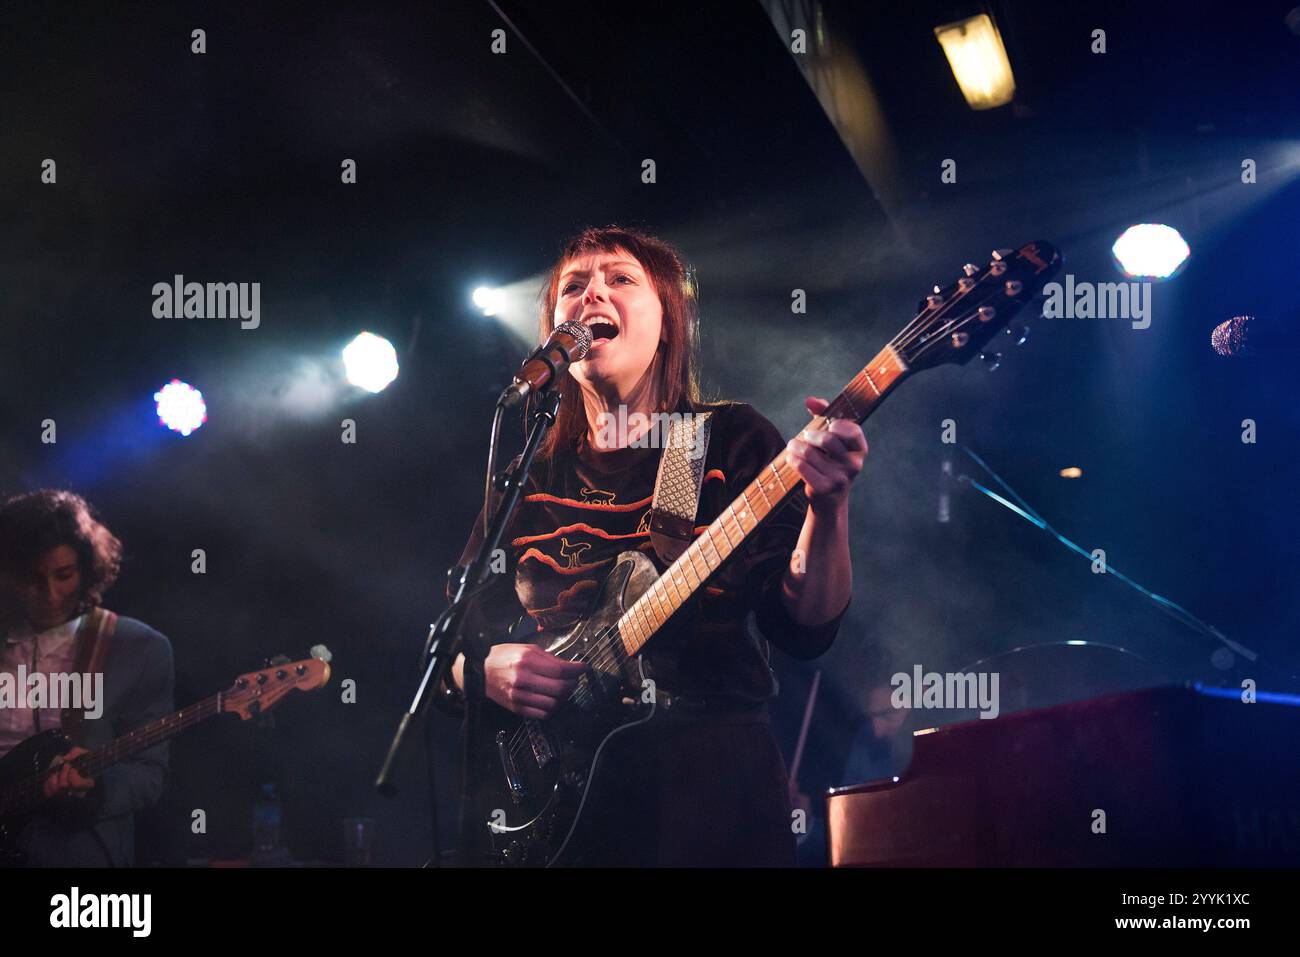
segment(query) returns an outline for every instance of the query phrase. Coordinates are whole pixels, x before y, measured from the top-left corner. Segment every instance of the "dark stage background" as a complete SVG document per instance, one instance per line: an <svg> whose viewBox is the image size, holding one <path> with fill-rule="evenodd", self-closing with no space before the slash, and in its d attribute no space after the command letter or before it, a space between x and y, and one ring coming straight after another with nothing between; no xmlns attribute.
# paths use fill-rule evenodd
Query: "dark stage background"
<svg viewBox="0 0 1300 957"><path fill-rule="evenodd" d="M788 758L814 671L824 672L800 783L809 794L838 783L871 686L915 665L944 672L1021 646L1086 639L1130 649L1070 684L1053 655L1025 665L1038 698L1092 694L1153 680L1280 683L1238 659L1211 661L1213 646L988 499L954 488L949 523L936 521L944 421L1066 535L1250 647L1295 669L1296 377L1279 355L1229 360L1209 350L1209 330L1234 314L1293 315L1300 272L1300 40L1281 23L1288 4L993 4L1020 87L1015 104L982 114L966 108L932 32L954 9L944 3L822 5L818 65L799 64L778 26L814 7L752 3L629 5L467 1L411 4L9 4L0 16L0 492L67 486L85 494L126 544L129 556L109 607L155 625L175 646L178 706L211 693L279 651L300 658L318 641L333 650L335 680L326 691L283 703L267 727L220 719L177 741L167 796L142 822L142 863L246 856L258 785L280 784L286 843L300 861L341 860L341 818L375 818L377 863L418 866L431 848L424 759L412 749L396 801L375 797L370 783L414 682L417 653L478 507L492 402L530 345L540 273L575 228L617 222L642 225L678 244L699 270L706 383L714 395L751 402L789 436L805 421L804 396L832 396L913 315L918 298L994 249L1045 237L1060 245L1077 280L1119 281L1108 248L1127 224L1154 220L1178 226L1193 250L1185 271L1154 289L1150 329L1115 320L1040 320L999 370L945 367L904 386L865 427L872 450L852 498L855 598L835 648L815 664L776 659L782 691L773 708ZM153 318L151 286L178 273L194 281L261 282L262 323ZM375 397L337 386L338 349L363 328L390 338L402 362L399 380ZM210 421L186 439L158 427L150 396L174 376L204 390ZM452 837L454 724L438 716L434 735L444 838ZM805 75L842 91L867 144L849 149ZM511 290L509 314L485 319L468 296L480 284ZM791 314L791 290L807 290L808 314ZM192 809L207 810L207 834L189 832ZM1258 161L1258 183L1240 182L1244 158ZM1093 29L1107 30L1107 53L1089 52ZM357 443L340 442L342 419L356 420ZM43 159L57 160L57 183L41 183ZM206 30L207 53L191 53L192 29ZM956 159L957 182L940 183L941 162ZM1241 442L1242 419L1257 421L1258 442ZM194 548L206 550L207 574L190 572ZM656 160L657 183L641 182L642 159ZM356 160L356 184L339 181L343 160ZM41 442L44 419L57 422L57 443ZM341 701L340 680L355 681L356 703ZM507 53L489 49L496 28L505 29Z"/></svg>

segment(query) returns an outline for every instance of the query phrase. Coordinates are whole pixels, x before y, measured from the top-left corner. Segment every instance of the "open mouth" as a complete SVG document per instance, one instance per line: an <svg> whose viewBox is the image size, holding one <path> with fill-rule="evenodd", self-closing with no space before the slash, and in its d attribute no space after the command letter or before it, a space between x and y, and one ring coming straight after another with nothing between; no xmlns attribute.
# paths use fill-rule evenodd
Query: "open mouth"
<svg viewBox="0 0 1300 957"><path fill-rule="evenodd" d="M593 340L591 348L595 349L602 344L617 337L619 333L617 328L613 323L598 319L590 324L590 328Z"/></svg>

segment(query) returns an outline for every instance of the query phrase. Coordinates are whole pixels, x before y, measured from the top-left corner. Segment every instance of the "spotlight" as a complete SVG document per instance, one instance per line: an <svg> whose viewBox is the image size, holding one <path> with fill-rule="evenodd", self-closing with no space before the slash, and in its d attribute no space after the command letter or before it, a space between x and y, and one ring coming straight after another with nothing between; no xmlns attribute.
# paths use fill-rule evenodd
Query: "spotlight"
<svg viewBox="0 0 1300 957"><path fill-rule="evenodd" d="M1189 247L1177 230L1169 226L1161 224L1139 224L1130 227L1121 234L1112 247L1112 252L1121 270L1131 278L1165 279L1175 275L1190 255Z"/></svg>
<svg viewBox="0 0 1300 957"><path fill-rule="evenodd" d="M397 378L399 368L395 349L387 339L364 331L356 337L343 349L342 356L348 382L371 393L379 393Z"/></svg>
<svg viewBox="0 0 1300 957"><path fill-rule="evenodd" d="M160 424L187 437L205 423L207 419L206 405L201 392L188 384L174 378L153 395Z"/></svg>
<svg viewBox="0 0 1300 957"><path fill-rule="evenodd" d="M482 310L484 316L495 316L504 304L505 298L502 290L489 287L477 287L471 297L475 305Z"/></svg>
<svg viewBox="0 0 1300 957"><path fill-rule="evenodd" d="M1060 470L1059 474L1062 478L1075 479L1082 477L1082 469L1078 467L1068 467Z"/></svg>
<svg viewBox="0 0 1300 957"><path fill-rule="evenodd" d="M1012 100L1015 90L1015 83L1008 57L996 25L986 13L934 28L935 35L942 47L968 105L975 110L985 110L1000 106Z"/></svg>

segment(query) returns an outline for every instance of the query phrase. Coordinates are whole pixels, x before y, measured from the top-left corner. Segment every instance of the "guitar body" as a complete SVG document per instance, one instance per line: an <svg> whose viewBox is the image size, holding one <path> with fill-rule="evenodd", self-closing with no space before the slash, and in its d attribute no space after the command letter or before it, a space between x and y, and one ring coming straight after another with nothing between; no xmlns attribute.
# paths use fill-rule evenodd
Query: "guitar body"
<svg viewBox="0 0 1300 957"><path fill-rule="evenodd" d="M72 746L58 729L52 729L26 739L0 759L0 788L17 783L36 775L42 775L51 765L55 759L65 753ZM14 843L30 816L30 811L10 814L0 817L0 867L15 867L23 865L25 859Z"/></svg>
<svg viewBox="0 0 1300 957"><path fill-rule="evenodd" d="M581 677L573 696L545 721L522 719L490 702L484 708L482 745L492 756L470 813L488 830L493 861L502 866L545 866L564 862L580 832L583 809L606 745L618 733L649 720L656 710L652 694L645 702L641 659L624 655L616 624L630 605L659 578L651 558L639 551L625 551L618 556L612 570L600 585L588 616L566 633L540 633L535 642L550 653L567 660L590 660L593 670Z"/></svg>

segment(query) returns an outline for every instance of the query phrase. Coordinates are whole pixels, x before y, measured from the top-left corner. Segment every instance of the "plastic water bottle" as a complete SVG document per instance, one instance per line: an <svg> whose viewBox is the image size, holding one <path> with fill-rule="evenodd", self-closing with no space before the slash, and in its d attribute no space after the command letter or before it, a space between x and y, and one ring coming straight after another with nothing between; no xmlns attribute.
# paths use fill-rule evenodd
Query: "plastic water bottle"
<svg viewBox="0 0 1300 957"><path fill-rule="evenodd" d="M276 786L272 782L261 785L260 793L254 805L253 828L253 848L255 856L273 855L280 850L281 816L281 804Z"/></svg>

